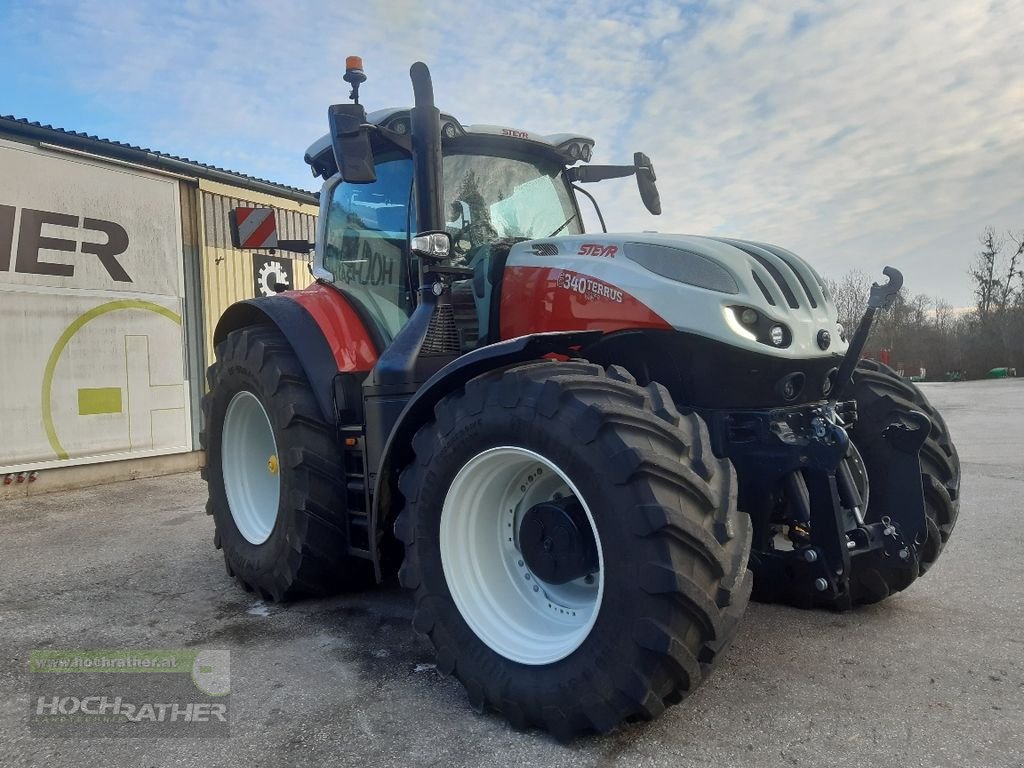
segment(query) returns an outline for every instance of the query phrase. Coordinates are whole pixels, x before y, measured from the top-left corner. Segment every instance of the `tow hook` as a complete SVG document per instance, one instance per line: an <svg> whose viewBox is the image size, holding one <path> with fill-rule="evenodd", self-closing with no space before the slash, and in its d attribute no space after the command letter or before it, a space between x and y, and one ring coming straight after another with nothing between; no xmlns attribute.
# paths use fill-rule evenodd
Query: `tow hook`
<svg viewBox="0 0 1024 768"><path fill-rule="evenodd" d="M897 269L887 265L883 270L883 274L888 278L887 282L881 285L874 283L870 290L868 305L857 329L850 343L846 354L838 371L832 390L832 402L840 400L851 379L854 370L866 343L876 312L880 309L887 309L892 306L903 284L903 274Z"/></svg>

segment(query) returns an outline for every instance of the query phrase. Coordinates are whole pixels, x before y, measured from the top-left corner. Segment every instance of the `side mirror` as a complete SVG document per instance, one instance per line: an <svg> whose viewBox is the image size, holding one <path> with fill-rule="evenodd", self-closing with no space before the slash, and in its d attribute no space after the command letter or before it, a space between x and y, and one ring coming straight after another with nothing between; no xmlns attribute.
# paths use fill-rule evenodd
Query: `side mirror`
<svg viewBox="0 0 1024 768"><path fill-rule="evenodd" d="M649 157L638 151L634 156L634 164L638 187L641 198L649 212L654 215L660 215L662 211L659 193L656 184L656 175Z"/></svg>
<svg viewBox="0 0 1024 768"><path fill-rule="evenodd" d="M337 166L345 182L361 184L376 182L376 176L373 156L368 131L363 127L366 122L366 111L360 104L337 104L329 107L328 115L332 145Z"/></svg>

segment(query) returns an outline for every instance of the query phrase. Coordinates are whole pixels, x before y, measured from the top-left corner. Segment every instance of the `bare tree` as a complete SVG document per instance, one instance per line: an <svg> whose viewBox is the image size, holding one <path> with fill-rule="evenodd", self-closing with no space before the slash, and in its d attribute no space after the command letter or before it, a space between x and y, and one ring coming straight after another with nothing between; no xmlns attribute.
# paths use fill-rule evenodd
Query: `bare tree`
<svg viewBox="0 0 1024 768"><path fill-rule="evenodd" d="M825 278L826 285L836 305L839 322L852 334L859 322L866 307L871 283L871 279L862 270L852 270L845 273L838 281L829 278Z"/></svg>
<svg viewBox="0 0 1024 768"><path fill-rule="evenodd" d="M998 310L1003 313L1008 308L1019 302L1024 294L1024 288L1017 288L1018 281L1024 283L1024 270L1019 269L1019 264L1024 251L1024 232L1019 237L1009 234L1009 238L1016 247L1011 255L1005 278L1002 282L1002 290L998 300Z"/></svg>
<svg viewBox="0 0 1024 768"><path fill-rule="evenodd" d="M954 319L953 307L950 303L943 299L939 298L934 301L933 319L936 328L942 335L951 330Z"/></svg>
<svg viewBox="0 0 1024 768"><path fill-rule="evenodd" d="M908 322L911 326L920 328L925 326L929 323L930 317L930 311L935 303L931 297L925 294L916 294L908 303Z"/></svg>
<svg viewBox="0 0 1024 768"><path fill-rule="evenodd" d="M977 255L975 262L968 271L975 283L975 292L977 299L977 308L980 316L983 320L988 318L1002 294L1003 290L1002 282L997 276L997 262L1004 243L1003 239L997 235L994 229L989 226L980 238L982 249Z"/></svg>

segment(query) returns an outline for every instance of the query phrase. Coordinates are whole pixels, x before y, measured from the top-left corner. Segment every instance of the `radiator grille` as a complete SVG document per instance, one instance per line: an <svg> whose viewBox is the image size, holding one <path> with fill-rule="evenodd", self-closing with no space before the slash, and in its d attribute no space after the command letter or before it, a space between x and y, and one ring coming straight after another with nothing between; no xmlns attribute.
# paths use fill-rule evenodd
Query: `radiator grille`
<svg viewBox="0 0 1024 768"><path fill-rule="evenodd" d="M459 354L461 350L460 338L454 316L454 308L448 304L435 306L426 336L421 348L421 354L429 356L436 355Z"/></svg>

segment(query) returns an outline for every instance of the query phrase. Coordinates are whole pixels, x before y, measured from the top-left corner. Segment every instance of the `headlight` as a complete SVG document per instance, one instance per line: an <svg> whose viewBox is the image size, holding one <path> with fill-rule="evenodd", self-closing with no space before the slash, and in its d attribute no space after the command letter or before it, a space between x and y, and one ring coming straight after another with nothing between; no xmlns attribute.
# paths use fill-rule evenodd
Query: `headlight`
<svg viewBox="0 0 1024 768"><path fill-rule="evenodd" d="M422 235L418 235L412 238L411 249L416 255L437 260L443 260L449 258L451 247L451 238L446 232L431 232Z"/></svg>
<svg viewBox="0 0 1024 768"><path fill-rule="evenodd" d="M751 307L740 305L727 306L725 315L727 323L733 331L742 337L770 346L781 348L788 347L792 342L792 333L787 326Z"/></svg>

